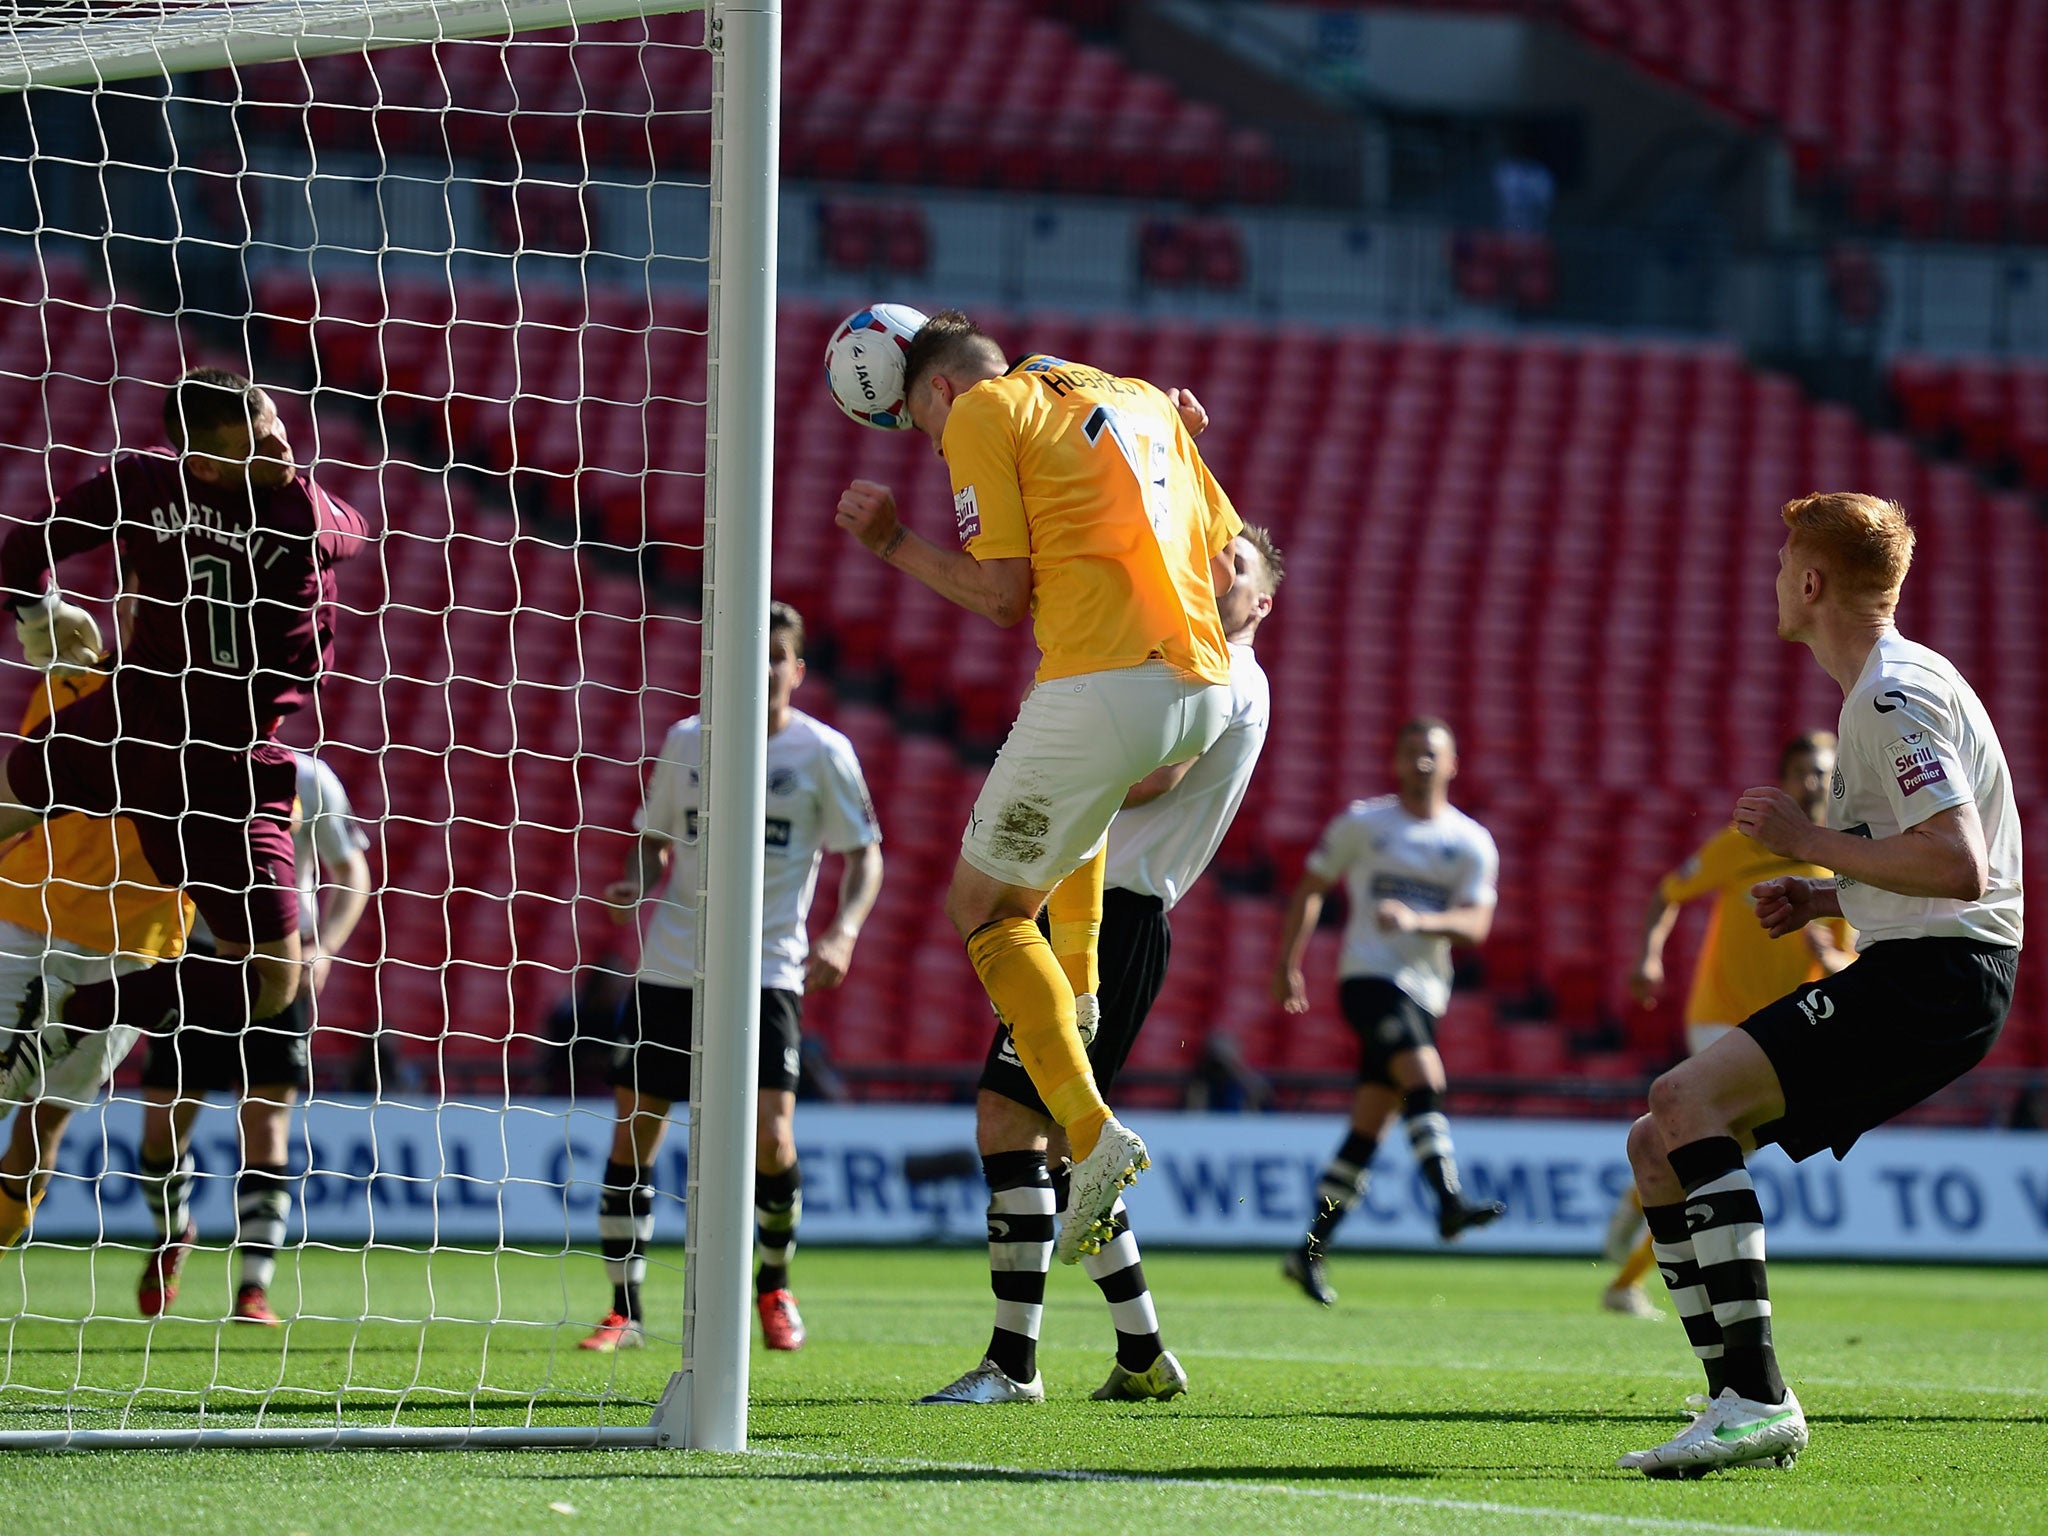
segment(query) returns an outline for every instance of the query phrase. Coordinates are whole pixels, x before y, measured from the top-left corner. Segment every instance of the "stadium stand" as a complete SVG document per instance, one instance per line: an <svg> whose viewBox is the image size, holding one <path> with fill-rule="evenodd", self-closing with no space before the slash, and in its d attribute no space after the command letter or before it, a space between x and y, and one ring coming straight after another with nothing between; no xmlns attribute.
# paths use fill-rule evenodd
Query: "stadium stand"
<svg viewBox="0 0 2048 1536"><path fill-rule="evenodd" d="M924 272L930 256L930 233L924 209L916 204L885 205L827 201L818 210L818 232L822 256L827 265L842 272L867 273L897 278Z"/></svg>
<svg viewBox="0 0 2048 1536"><path fill-rule="evenodd" d="M1992 491L1721 348L1492 335L1332 333L1049 315L987 317L1004 340L1199 389L1216 418L1203 449L1247 516L1273 525L1291 577L1259 646L1281 700L1267 757L1216 871L1176 913L1176 967L1136 1067L1185 1071L1216 1028L1268 1074L1321 1072L1339 1022L1330 1008L1287 1021L1265 999L1279 903L1323 820L1352 795L1379 791L1392 728L1410 712L1441 711L1459 726L1466 764L1459 799L1494 830L1504 856L1501 920L1445 1028L1462 1073L1628 1080L1676 1052L1676 1012L1631 1010L1621 990L1650 882L1723 823L1734 790L1767 777L1783 737L1833 720L1840 701L1801 653L1773 638L1770 582L1779 502L1819 486L1878 486L1914 510L1923 545L1904 624L1957 659L1991 702L2021 786L2043 766L2043 678L2029 595L2048 572L2048 549L2028 499ZM633 328L657 321L665 345L701 345L698 301L463 288L452 315L443 288L324 284L317 295L322 472L388 518L381 577L351 571L337 676L322 706L330 755L386 829L375 856L387 887L356 952L400 963L338 979L323 1009L328 1028L366 1030L376 1011L451 1082L500 1081L569 975L612 942L592 894L614 870L635 803L635 764L683 702L633 696L645 679L680 695L696 678L696 630L658 607L643 638L634 581L564 547L559 518L514 523L494 509L523 476L598 500L606 534L633 545L642 529L681 580L701 535L700 434L673 425L639 424ZM894 482L911 512L944 504L942 473L919 436L865 431L843 420L818 385L816 347L838 315L794 300L781 313L775 588L811 618L816 669L799 702L855 740L886 826L890 877L846 988L813 1000L809 1018L841 1067L898 1091L944 1093L986 1042L986 1005L935 909L973 791L1036 661L1023 638L982 626L844 548L830 509L852 475ZM152 321L84 304L7 328L0 365L34 377L62 358L46 394L53 437L108 448L107 380L175 371L176 337ZM356 420L374 401L388 441L452 444L481 477L386 466ZM2040 990L2023 979L2023 1003L1992 1065L2048 1065ZM314 298L291 276L258 285L274 344L297 342ZM10 506L44 495L40 458L9 456ZM149 442L154 392L122 383L116 409ZM611 402L576 401L593 346L605 348ZM515 356L535 417L508 421L502 383ZM445 322L450 341L428 366L415 342ZM1329 976L1334 933L1323 932L1310 966ZM576 336L586 317L618 334Z"/></svg>
<svg viewBox="0 0 2048 1536"><path fill-rule="evenodd" d="M1557 17L1660 77L1745 122L1782 131L1804 183L1842 195L1853 217L1922 235L2039 239L2048 234L2048 102L2039 87L2048 65L2048 5L2039 0L1538 0L1508 7Z"/></svg>
<svg viewBox="0 0 2048 1536"><path fill-rule="evenodd" d="M1164 79L1133 70L1111 49L1083 43L1068 26L1006 0L968 6L948 0L912 0L882 9L810 0L785 5L783 157L786 172L796 177L1269 203L1286 191L1286 168L1269 141L1256 130L1233 127L1215 107L1181 97ZM710 54L698 49L552 48L560 34L534 33L499 50L477 46L408 49L251 71L250 91L271 105L250 110L258 132L306 133L325 149L382 147L398 155L601 166L613 177L652 161L672 170L708 164L710 115L676 104L709 102ZM682 43L702 36L695 14L585 28L579 37L599 46L646 38Z"/></svg>
<svg viewBox="0 0 2048 1536"><path fill-rule="evenodd" d="M1904 354L1891 360L1888 371L1892 395L1906 430L1995 474L2010 476L2033 492L2048 492L2048 365L2039 360L1946 359Z"/></svg>

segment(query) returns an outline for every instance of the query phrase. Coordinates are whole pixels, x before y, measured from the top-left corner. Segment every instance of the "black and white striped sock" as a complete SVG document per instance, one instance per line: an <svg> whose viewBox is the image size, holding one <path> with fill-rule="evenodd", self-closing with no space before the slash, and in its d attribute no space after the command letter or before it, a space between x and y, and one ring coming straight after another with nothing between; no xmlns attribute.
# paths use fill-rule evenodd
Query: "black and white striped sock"
<svg viewBox="0 0 2048 1536"><path fill-rule="evenodd" d="M1405 1093L1403 1103L1403 1116L1415 1161L1435 1193L1440 1207L1455 1205L1461 1198L1461 1189L1448 1120L1442 1110L1442 1095L1438 1090L1425 1086Z"/></svg>
<svg viewBox="0 0 2048 1536"><path fill-rule="evenodd" d="M1138 1244L1130 1228L1126 1206L1119 1198L1109 1216L1110 1237L1096 1254L1084 1255L1081 1265L1109 1304L1117 1340L1117 1363L1126 1370L1139 1373L1149 1369L1163 1350L1155 1308L1145 1279ZM1066 1210L1069 1178L1063 1173L1053 1176L1057 1211Z"/></svg>
<svg viewBox="0 0 2048 1536"><path fill-rule="evenodd" d="M196 1172L196 1164L189 1150L181 1159L157 1161L145 1153L140 1157L138 1169L144 1202L154 1222L160 1240L167 1240L184 1232L189 1223L189 1200L192 1181Z"/></svg>
<svg viewBox="0 0 2048 1536"><path fill-rule="evenodd" d="M996 1301L996 1319L986 1356L1015 1381L1028 1382L1037 1377L1036 1352L1054 1236L1055 1199L1044 1152L994 1152L982 1158L983 1173L991 1191L988 1213L988 1238L991 1285Z"/></svg>
<svg viewBox="0 0 2048 1536"><path fill-rule="evenodd" d="M787 1287L789 1264L795 1248L802 1207L800 1165L794 1162L780 1173L757 1173L755 1183L755 1205L757 1236L757 1296Z"/></svg>
<svg viewBox="0 0 2048 1536"><path fill-rule="evenodd" d="M1708 1397L1717 1396L1724 1384L1723 1337L1699 1271L1692 1238L1686 1226L1684 1202L1672 1205L1642 1206L1652 1239L1652 1254L1689 1341L1706 1374Z"/></svg>
<svg viewBox="0 0 2048 1536"><path fill-rule="evenodd" d="M275 1272L278 1249L283 1246L291 1200L286 1166L282 1165L251 1165L244 1169L238 1182L236 1240L239 1258L239 1287L256 1286L269 1290Z"/></svg>
<svg viewBox="0 0 2048 1536"><path fill-rule="evenodd" d="M613 1286L613 1311L636 1321L641 1317L640 1291L646 1272L645 1252L653 1236L652 1169L608 1160L599 1207L598 1228L607 1275Z"/></svg>
<svg viewBox="0 0 2048 1536"><path fill-rule="evenodd" d="M1782 1403L1786 1391L1773 1348L1761 1209L1738 1142L1733 1137L1713 1137L1670 1149L1668 1159L1686 1193L1683 1215L1691 1235L1700 1275L1723 1339L1724 1384L1751 1401L1766 1404Z"/></svg>
<svg viewBox="0 0 2048 1536"><path fill-rule="evenodd" d="M1370 1136L1352 1129L1320 1176L1315 1193L1315 1213L1306 1237L1306 1248L1317 1255L1322 1251L1350 1208L1362 1198L1369 1184L1371 1165L1378 1146L1378 1136Z"/></svg>

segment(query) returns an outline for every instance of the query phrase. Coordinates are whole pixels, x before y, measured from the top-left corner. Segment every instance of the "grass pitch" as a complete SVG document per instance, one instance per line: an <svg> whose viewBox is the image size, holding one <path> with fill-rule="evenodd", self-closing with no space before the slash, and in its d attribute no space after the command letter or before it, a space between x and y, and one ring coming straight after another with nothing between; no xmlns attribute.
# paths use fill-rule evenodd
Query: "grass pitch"
<svg viewBox="0 0 2048 1536"><path fill-rule="evenodd" d="M1588 1262L1345 1256L1331 1265L1343 1301L1325 1314L1282 1285L1270 1256L1156 1254L1146 1260L1167 1336L1194 1379L1191 1395L1168 1405L1087 1402L1110 1366L1107 1310L1079 1272L1055 1270L1044 1325L1044 1406L921 1410L909 1402L975 1364L992 1318L981 1254L805 1250L795 1272L812 1342L793 1357L755 1352L751 1455L729 1458L670 1452L143 1452L0 1456L0 1529L15 1533L315 1533L744 1530L772 1533L946 1531L1523 1533L1625 1532L2048 1533L2048 1285L2037 1271L1778 1265L1773 1273L1781 1358L1813 1421L1814 1445L1795 1468L1659 1484L1613 1470L1614 1455L1668 1437L1697 1381L1675 1319L1650 1324L1596 1310L1602 1271ZM0 1261L0 1316L96 1303L102 1322L0 1322L0 1429L47 1425L51 1391L78 1381L110 1411L113 1391L144 1381L131 1422L244 1422L267 1394L273 1423L333 1422L338 1388L354 1421L461 1422L467 1406L430 1389L481 1387L502 1423L516 1394L537 1393L539 1422L589 1421L600 1392L651 1401L677 1362L670 1346L608 1360L572 1347L607 1295L596 1261L312 1252L280 1272L279 1307L337 1316L420 1309L430 1283L442 1318L515 1318L512 1324L299 1321L283 1333L214 1325L227 1300L225 1257L200 1253L175 1317L152 1327L127 1320L137 1256L37 1251ZM672 1269L650 1287L656 1325L680 1306Z"/></svg>

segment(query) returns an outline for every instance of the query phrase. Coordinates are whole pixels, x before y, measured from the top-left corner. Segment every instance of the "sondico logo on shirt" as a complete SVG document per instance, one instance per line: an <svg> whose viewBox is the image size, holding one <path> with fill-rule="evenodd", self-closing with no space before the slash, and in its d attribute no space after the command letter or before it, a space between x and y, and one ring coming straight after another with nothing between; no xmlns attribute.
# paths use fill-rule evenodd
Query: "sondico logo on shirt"
<svg viewBox="0 0 2048 1536"><path fill-rule="evenodd" d="M1901 794L1907 796L1946 780L1946 774L1937 752L1921 732L1911 732L1890 744L1887 750Z"/></svg>
<svg viewBox="0 0 2048 1536"><path fill-rule="evenodd" d="M963 545L980 535L981 527L977 498L974 486L967 486L955 493L954 500L958 538Z"/></svg>

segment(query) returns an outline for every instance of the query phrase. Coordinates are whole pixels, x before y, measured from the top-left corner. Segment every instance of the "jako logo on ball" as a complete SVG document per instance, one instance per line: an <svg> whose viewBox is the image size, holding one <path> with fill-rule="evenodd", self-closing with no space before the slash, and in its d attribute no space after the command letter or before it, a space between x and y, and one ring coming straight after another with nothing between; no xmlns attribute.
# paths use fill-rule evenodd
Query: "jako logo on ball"
<svg viewBox="0 0 2048 1536"><path fill-rule="evenodd" d="M863 425L890 430L909 428L904 371L909 343L928 317L906 305L881 303L854 313L835 329L825 352L825 368L830 394L844 414Z"/></svg>

